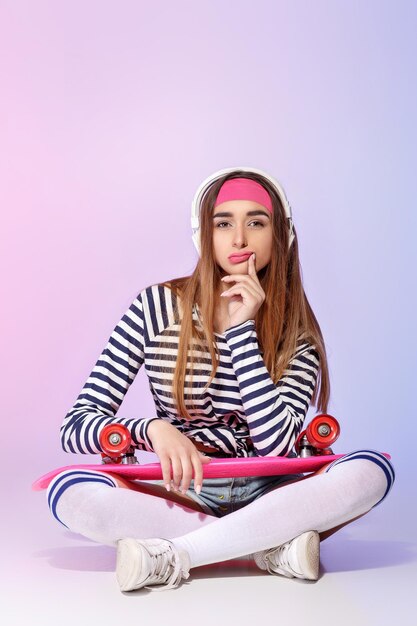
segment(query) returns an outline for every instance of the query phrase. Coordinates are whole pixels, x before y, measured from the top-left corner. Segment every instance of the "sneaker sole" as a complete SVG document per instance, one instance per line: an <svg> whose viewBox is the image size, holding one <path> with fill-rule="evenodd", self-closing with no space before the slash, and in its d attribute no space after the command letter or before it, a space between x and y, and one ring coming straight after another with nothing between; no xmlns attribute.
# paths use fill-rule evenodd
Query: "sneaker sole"
<svg viewBox="0 0 417 626"><path fill-rule="evenodd" d="M320 537L318 531L310 531L305 533L301 536L297 545L297 558L299 562L302 574L298 577L310 580L318 580L320 558Z"/></svg>
<svg viewBox="0 0 417 626"><path fill-rule="evenodd" d="M133 538L126 538L118 541L117 548L116 577L121 591L128 591L140 588L140 582L138 585L138 578L143 563L141 547ZM143 581L146 577L146 572L145 576L141 576Z"/></svg>

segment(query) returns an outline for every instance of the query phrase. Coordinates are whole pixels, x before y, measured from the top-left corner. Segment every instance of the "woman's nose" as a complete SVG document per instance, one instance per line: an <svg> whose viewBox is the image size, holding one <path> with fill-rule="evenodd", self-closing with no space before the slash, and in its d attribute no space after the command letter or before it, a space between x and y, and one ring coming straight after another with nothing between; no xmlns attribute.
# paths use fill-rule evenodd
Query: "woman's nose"
<svg viewBox="0 0 417 626"><path fill-rule="evenodd" d="M244 234L243 228L238 228L235 232L234 241L234 245L241 247L243 247L247 245L245 233Z"/></svg>

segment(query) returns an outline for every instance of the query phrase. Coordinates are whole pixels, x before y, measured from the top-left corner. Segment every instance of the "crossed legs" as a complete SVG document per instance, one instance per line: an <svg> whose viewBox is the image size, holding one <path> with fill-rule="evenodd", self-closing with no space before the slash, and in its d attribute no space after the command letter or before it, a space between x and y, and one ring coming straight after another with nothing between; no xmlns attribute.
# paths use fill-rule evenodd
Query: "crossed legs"
<svg viewBox="0 0 417 626"><path fill-rule="evenodd" d="M181 494L167 493L163 487L158 490L155 485L131 483L98 471L80 472L69 470L54 478L47 491L48 502L54 517L68 528L101 543L116 546L119 539L129 537L144 538L159 537L172 540L175 546L188 550L192 567L239 557L279 545L308 530L317 530L322 540L369 511L386 497L394 481L394 470L390 462L379 453L371 450L359 450L343 457L316 473L270 491L245 507L222 518L217 518L198 510L198 504Z"/></svg>

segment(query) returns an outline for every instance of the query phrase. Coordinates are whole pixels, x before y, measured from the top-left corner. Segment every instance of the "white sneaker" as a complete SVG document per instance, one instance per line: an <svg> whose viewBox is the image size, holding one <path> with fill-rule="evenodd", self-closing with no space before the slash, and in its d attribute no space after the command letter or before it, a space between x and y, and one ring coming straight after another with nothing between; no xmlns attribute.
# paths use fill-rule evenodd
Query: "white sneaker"
<svg viewBox="0 0 417 626"><path fill-rule="evenodd" d="M118 541L117 546L117 554L116 575L121 591L128 591L144 587L153 591L167 590L178 586L182 578L189 578L190 561L188 553L184 550L178 550L170 540L155 538L140 540L132 538L126 538ZM156 588L148 585L163 585Z"/></svg>
<svg viewBox="0 0 417 626"><path fill-rule="evenodd" d="M293 577L314 580L318 580L319 568L320 536L318 532L314 530L304 533L278 547L254 553L254 559L259 568L267 571L272 574L279 574L291 578Z"/></svg>

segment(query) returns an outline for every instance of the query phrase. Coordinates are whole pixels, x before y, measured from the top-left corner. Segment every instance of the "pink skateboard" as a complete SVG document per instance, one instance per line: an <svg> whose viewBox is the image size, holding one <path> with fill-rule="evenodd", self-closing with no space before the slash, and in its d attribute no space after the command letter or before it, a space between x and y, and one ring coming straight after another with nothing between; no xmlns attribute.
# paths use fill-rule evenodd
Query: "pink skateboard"
<svg viewBox="0 0 417 626"><path fill-rule="evenodd" d="M212 458L210 462L202 466L204 478L211 478L253 476L264 476L314 472L331 462L340 458L345 454L334 454L328 446L338 438L340 429L337 419L327 414L322 414L315 417L298 437L295 446L298 457L238 457ZM121 424L107 424L100 433L102 464L81 464L65 466L55 469L41 477L32 484L32 490L46 489L53 478L64 470L92 470L109 473L132 480L161 480L163 477L160 463L139 464L135 457L129 431ZM390 460L389 453L382 453Z"/></svg>

